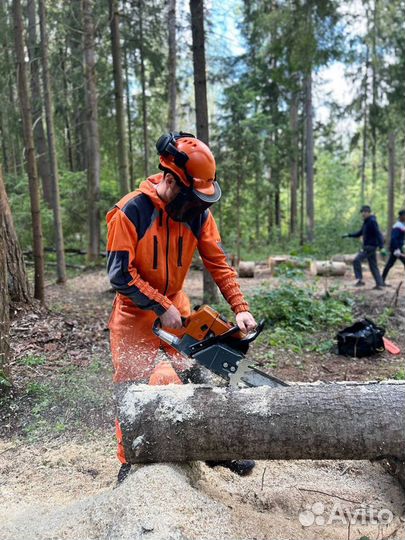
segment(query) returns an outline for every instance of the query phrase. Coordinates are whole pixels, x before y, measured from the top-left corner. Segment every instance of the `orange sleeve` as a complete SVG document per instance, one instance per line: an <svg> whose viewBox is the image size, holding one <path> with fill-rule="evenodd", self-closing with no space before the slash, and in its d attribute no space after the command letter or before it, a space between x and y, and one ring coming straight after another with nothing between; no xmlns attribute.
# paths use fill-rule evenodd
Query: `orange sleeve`
<svg viewBox="0 0 405 540"><path fill-rule="evenodd" d="M137 232L135 226L121 210L116 207L107 214L108 238L107 248L108 254L108 273L111 285L118 292L130 298L138 308L155 311L157 315L161 315L173 304L168 298L160 293L139 275L134 263L135 259L135 254L138 238Z"/></svg>
<svg viewBox="0 0 405 540"><path fill-rule="evenodd" d="M240 312L249 311L249 306L242 294L235 270L230 267L227 261L226 256L222 247L220 235L214 218L211 212L208 210L208 216L201 230L198 242L198 250L203 260L204 264L209 271L224 297L229 304L235 314Z"/></svg>

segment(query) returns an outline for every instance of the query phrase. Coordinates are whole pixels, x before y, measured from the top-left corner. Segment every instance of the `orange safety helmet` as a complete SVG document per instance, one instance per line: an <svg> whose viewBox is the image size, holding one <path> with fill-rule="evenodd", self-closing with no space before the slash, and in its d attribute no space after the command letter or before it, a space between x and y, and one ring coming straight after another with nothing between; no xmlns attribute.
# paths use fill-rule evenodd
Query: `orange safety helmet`
<svg viewBox="0 0 405 540"><path fill-rule="evenodd" d="M185 132L173 133L171 132L160 137L156 144L157 151L160 156L160 168L164 170L167 169L174 173L181 181L185 186L194 188L199 193L209 196L213 196L217 195L216 180L216 166L215 159L211 151L207 145L193 135Z"/></svg>

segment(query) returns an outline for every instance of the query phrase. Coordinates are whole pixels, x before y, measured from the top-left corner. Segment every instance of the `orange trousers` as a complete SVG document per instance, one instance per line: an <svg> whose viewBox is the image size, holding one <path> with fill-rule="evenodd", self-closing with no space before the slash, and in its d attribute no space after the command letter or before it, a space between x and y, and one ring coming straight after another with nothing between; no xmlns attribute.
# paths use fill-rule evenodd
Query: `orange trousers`
<svg viewBox="0 0 405 540"><path fill-rule="evenodd" d="M111 352L114 371L113 379L114 383L131 382L148 383L158 363L164 360L169 360L176 372L181 372L192 366L192 361L185 358L163 342L153 334L152 327L157 315L152 311L142 310L136 307L130 299L117 293L114 303L109 323ZM183 318L190 315L190 303L186 294L181 291L169 299L179 310ZM117 457L122 463L126 463L124 449L122 443L122 435L118 420L116 420L116 431L118 442L118 448ZM181 335L183 331L169 330L174 334ZM181 383L178 377L176 382Z"/></svg>

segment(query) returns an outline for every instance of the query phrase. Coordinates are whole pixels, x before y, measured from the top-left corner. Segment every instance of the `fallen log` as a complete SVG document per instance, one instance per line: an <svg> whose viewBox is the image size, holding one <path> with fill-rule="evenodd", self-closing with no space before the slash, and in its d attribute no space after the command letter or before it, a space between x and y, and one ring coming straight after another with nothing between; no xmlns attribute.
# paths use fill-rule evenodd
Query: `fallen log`
<svg viewBox="0 0 405 540"><path fill-rule="evenodd" d="M378 459L385 457L394 457L402 463L405 459L405 384L355 384L295 385L276 390L268 387L241 389L222 388L199 385L176 385L155 387L125 383L117 386L118 418L121 426L126 457L130 463L175 462L250 458L255 459Z"/></svg>
<svg viewBox="0 0 405 540"><path fill-rule="evenodd" d="M253 278L255 273L255 262L253 261L240 261L238 267L238 273L239 277L249 278Z"/></svg>
<svg viewBox="0 0 405 540"><path fill-rule="evenodd" d="M357 255L358 254L337 254L332 257L332 262L343 262L347 264L352 264Z"/></svg>
<svg viewBox="0 0 405 540"><path fill-rule="evenodd" d="M276 267L287 262L289 258L289 256L270 256L268 259L268 265L272 272L274 272L275 267Z"/></svg>
<svg viewBox="0 0 405 540"><path fill-rule="evenodd" d="M345 262L322 261L311 261L310 271L313 276L343 276L347 270L347 266Z"/></svg>

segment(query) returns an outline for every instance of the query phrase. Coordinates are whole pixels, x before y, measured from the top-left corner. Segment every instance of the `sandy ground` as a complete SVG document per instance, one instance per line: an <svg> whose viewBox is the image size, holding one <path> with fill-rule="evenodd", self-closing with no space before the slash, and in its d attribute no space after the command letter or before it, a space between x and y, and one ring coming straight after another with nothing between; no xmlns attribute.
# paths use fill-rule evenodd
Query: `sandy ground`
<svg viewBox="0 0 405 540"><path fill-rule="evenodd" d="M111 418L107 415L92 432L81 428L60 434L42 432L33 440L11 427L0 443L0 540L112 539L238 540L303 539L360 540L405 539L405 496L397 481L388 474L379 463L339 461L283 461L259 462L252 475L243 479L222 468L211 469L201 462L183 466L166 464L143 466L134 470L123 484L116 489L115 480L119 465L115 457L115 443ZM53 305L71 319L70 324L84 331L84 338L90 342L85 354L105 357L108 351L107 336L104 330L112 297L107 294L108 284L103 274L89 273L69 281L65 289L51 285L47 289ZM55 359L55 364L29 368L40 377L52 377L64 362ZM276 285L264 269L257 280L241 280L244 291L256 288L260 283ZM194 300L199 301L201 274L193 272L186 287ZM387 302L394 292L393 288L382 292L366 290L377 306ZM89 359L78 350L70 359L79 371L88 365ZM353 277L349 275L342 280L330 280L330 284L338 283L344 287L351 287ZM399 268L392 273L392 281L395 286L403 276ZM17 377L17 385L26 384L27 373L23 371ZM95 333L91 333L95 318L100 322ZM357 377L367 379L367 370L362 370ZM372 287L370 275L365 272L368 288ZM29 400L22 404L21 412L31 405ZM404 307L403 292L400 298L400 310ZM56 350L49 345L49 358ZM77 411L67 416L75 419ZM78 413L86 416L87 409ZM355 292L364 296L365 290ZM62 335L58 346L64 343ZM404 360L401 354L398 365ZM73 348L67 344L67 351Z"/></svg>
<svg viewBox="0 0 405 540"><path fill-rule="evenodd" d="M344 461L261 461L249 477L241 478L221 467L212 469L200 462L184 465L159 464L138 467L118 489L113 481L117 466L112 450L112 440L101 437L96 441L82 443L72 442L32 447L28 445L16 448L12 441L0 445L1 496L0 513L0 538L6 540L97 539L178 539L223 540L312 539L354 540L365 536L371 539L405 539L405 499L400 487L377 463ZM18 453L17 463L12 458Z"/></svg>

